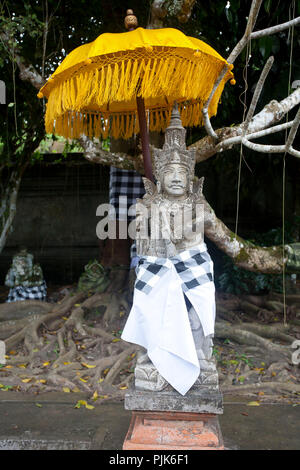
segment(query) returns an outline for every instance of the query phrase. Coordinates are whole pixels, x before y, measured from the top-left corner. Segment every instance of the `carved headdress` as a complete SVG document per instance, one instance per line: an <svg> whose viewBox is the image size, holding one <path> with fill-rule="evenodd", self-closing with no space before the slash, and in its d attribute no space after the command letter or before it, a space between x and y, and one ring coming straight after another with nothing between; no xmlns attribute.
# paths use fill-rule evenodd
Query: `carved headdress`
<svg viewBox="0 0 300 470"><path fill-rule="evenodd" d="M191 182L194 176L195 157L196 149L187 150L185 141L186 131L182 125L180 115L177 104L175 104L172 111L169 125L165 132L165 141L162 149L153 148L154 162L154 175L159 182L165 166L176 163L180 164L187 168L189 179Z"/></svg>

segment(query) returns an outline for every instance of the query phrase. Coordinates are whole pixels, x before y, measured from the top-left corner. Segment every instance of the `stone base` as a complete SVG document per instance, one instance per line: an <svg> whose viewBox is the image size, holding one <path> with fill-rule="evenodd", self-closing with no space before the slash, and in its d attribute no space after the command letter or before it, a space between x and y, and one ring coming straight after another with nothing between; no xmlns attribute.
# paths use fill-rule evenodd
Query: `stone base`
<svg viewBox="0 0 300 470"><path fill-rule="evenodd" d="M123 450L224 450L223 441L217 415L211 414L191 413L169 412L133 411L130 426L123 445Z"/></svg>
<svg viewBox="0 0 300 470"><path fill-rule="evenodd" d="M166 390L159 392L154 392L142 390L134 390L128 391L125 395L125 409L137 411L154 411L194 413L201 413L218 415L223 413L223 399L222 394L218 391L203 387L202 389L199 388L191 389L184 397L175 390Z"/></svg>

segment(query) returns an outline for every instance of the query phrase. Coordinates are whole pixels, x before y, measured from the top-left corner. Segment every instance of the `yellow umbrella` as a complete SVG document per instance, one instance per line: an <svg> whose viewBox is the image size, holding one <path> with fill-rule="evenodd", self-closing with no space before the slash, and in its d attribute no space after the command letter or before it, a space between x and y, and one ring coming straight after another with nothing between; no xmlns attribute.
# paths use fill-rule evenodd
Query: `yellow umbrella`
<svg viewBox="0 0 300 470"><path fill-rule="evenodd" d="M231 71L233 66L229 64L210 46L198 39L184 35L181 31L171 28L149 30L139 27L128 32L102 34L92 42L78 47L66 57L39 92L37 97L48 99L45 118L46 132L61 135L66 138L77 139L82 134L92 137L105 138L109 135L115 138L129 138L140 130L137 101L143 100L146 111L149 131L163 131L168 125L174 100L178 103L182 121L184 127L202 125L202 108L211 93L212 88L224 65L228 65L228 70L215 93L208 110L209 116L215 115L220 97L226 82L234 77Z"/></svg>

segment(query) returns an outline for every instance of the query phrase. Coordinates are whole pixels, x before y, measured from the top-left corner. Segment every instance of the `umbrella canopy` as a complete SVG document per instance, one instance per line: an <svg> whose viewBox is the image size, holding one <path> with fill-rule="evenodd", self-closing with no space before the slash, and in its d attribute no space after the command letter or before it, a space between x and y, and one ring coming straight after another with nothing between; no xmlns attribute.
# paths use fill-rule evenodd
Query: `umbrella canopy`
<svg viewBox="0 0 300 470"><path fill-rule="evenodd" d="M106 33L101 35L94 41L76 48L66 57L39 92L38 97L48 98L45 120L46 132L59 134L67 138L79 138L82 133L90 137L106 138L109 134L113 137L126 139L139 132L139 121L137 115L137 96L144 99L149 131L160 131L165 129L169 122L174 100L178 103L183 125L187 127L202 124L202 107L209 96L216 80L224 66L228 65L228 70L216 91L209 107L209 117L216 114L219 100L225 84L229 79L233 79L232 69L233 65L229 64L211 47L199 39L187 36L178 30L171 28L149 30L140 27L132 31L121 33Z"/></svg>

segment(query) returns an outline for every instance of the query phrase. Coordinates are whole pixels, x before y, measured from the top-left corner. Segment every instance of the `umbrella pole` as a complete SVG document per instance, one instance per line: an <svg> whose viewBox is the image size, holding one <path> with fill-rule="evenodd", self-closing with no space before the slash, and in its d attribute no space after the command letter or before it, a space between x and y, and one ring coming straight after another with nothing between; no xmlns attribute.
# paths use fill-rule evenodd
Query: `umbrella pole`
<svg viewBox="0 0 300 470"><path fill-rule="evenodd" d="M145 172L145 176L153 182L152 163L150 151L149 136L147 126L145 108L144 100L141 96L136 98L137 104L137 110L139 122L141 140L143 159Z"/></svg>
<svg viewBox="0 0 300 470"><path fill-rule="evenodd" d="M153 182L152 164L150 151L149 136L147 127L144 98L137 96L136 100L137 104L137 110L139 122L141 140L143 159L144 164L145 176ZM131 9L128 9L126 18L124 22L127 30L132 31L138 26L138 22L136 17Z"/></svg>

